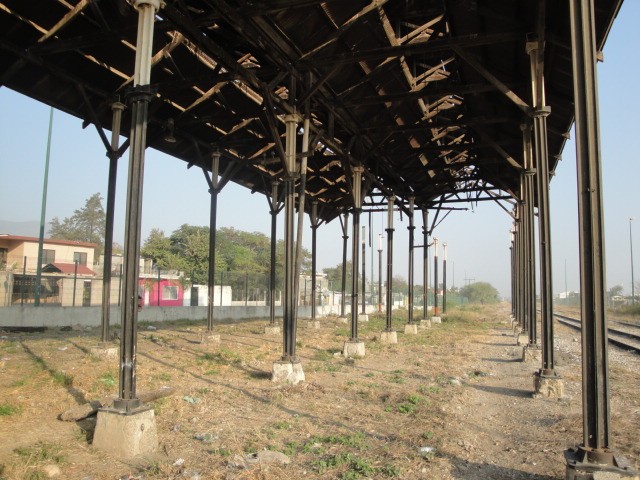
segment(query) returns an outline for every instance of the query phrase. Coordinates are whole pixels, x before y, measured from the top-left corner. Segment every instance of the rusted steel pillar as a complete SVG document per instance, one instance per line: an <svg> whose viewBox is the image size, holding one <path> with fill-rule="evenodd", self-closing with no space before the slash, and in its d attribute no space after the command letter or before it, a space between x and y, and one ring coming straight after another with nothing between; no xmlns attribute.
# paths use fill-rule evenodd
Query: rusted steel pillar
<svg viewBox="0 0 640 480"><path fill-rule="evenodd" d="M342 267L341 286L341 302L340 317L346 317L345 309L346 301L346 267L347 255L348 229L348 221L349 215L347 211L344 215L344 221L342 217L340 218L343 234L342 239L343 237Z"/></svg>
<svg viewBox="0 0 640 480"><path fill-rule="evenodd" d="M296 135L298 115L287 115L285 119L286 129L286 153L288 174L285 183L285 263L284 268L285 274L283 312L283 361L297 362L296 351L296 311L295 284L294 232L295 204L295 181L294 177L296 169Z"/></svg>
<svg viewBox="0 0 640 480"><path fill-rule="evenodd" d="M361 301L361 312L363 315L366 314L366 228L363 224L362 229L362 243L361 241L362 249L361 253L362 257L362 273L361 271L362 279L361 292L362 296Z"/></svg>
<svg viewBox="0 0 640 480"><path fill-rule="evenodd" d="M393 287L393 234L394 230L393 226L394 204L394 197L390 196L388 199L388 219L386 233L387 231L387 271L386 312L386 331L393 332L392 323L393 295L392 291Z"/></svg>
<svg viewBox="0 0 640 480"><path fill-rule="evenodd" d="M317 210L318 202L314 199L311 204L311 217L312 241L312 257L311 276L312 274L311 283L311 318L314 322L316 318L316 306L318 293L316 283L316 275L317 265L316 261L317 255L317 229L319 225L318 222Z"/></svg>
<svg viewBox="0 0 640 480"><path fill-rule="evenodd" d="M428 320L428 285L429 281L428 272L428 210L424 207L422 211L423 219L423 270L423 319Z"/></svg>
<svg viewBox="0 0 640 480"><path fill-rule="evenodd" d="M439 313L438 308L438 252L438 238L434 236L433 240L434 256L434 316L438 317Z"/></svg>
<svg viewBox="0 0 640 480"><path fill-rule="evenodd" d="M414 233L415 229L414 220L414 197L409 197L409 216L408 214L409 224L408 228L409 234L408 268L408 324L413 324L414 322L413 316L414 284Z"/></svg>
<svg viewBox="0 0 640 480"><path fill-rule="evenodd" d="M442 274L443 282L443 290L442 309L442 313L446 313L446 308L447 286L447 244L445 241L443 244L443 269Z"/></svg>
<svg viewBox="0 0 640 480"><path fill-rule="evenodd" d="M615 469L626 476L632 470L625 460L611 452L609 374L607 348L607 321L604 302L606 285L605 278L604 237L598 103L597 85L594 0L570 0L570 6L576 139L581 283L583 418L583 443L578 448L566 451L567 467L567 478L584 469L608 470Z"/></svg>
<svg viewBox="0 0 640 480"><path fill-rule="evenodd" d="M526 296L526 309L525 314L528 333L528 344L532 347L537 346L536 298L536 274L535 251L535 235L534 230L535 226L534 211L534 194L533 185L535 172L533 166L533 157L531 135L531 127L528 123L520 126L523 133L523 154L524 160L523 183L523 219L525 235L525 276L527 285L525 294Z"/></svg>
<svg viewBox="0 0 640 480"><path fill-rule="evenodd" d="M138 408L142 404L137 397L136 390L137 309L138 304L137 297L139 270L138 260L140 248L144 166L148 113L148 105L152 97L149 86L151 69L153 37L155 15L160 6L159 0L139 0L134 2L139 14L133 87L127 98L131 107L130 155L129 160L124 251L124 290L121 323L120 366L118 399L114 403L114 408L127 413Z"/></svg>
<svg viewBox="0 0 640 480"><path fill-rule="evenodd" d="M102 310L101 319L101 340L104 344L109 341L110 309L111 279L113 244L113 234L115 203L116 186L117 176L117 164L120 155L118 151L122 112L126 106L120 102L113 102L112 107L113 116L112 121L111 147L107 154L109 161L108 188L107 193L105 219L105 238L103 272Z"/></svg>
<svg viewBox="0 0 640 480"><path fill-rule="evenodd" d="M542 367L538 375L550 377L556 375L554 368L553 294L552 283L552 266L550 220L549 191L549 178L547 128L546 118L550 113L550 108L545 105L544 73L544 48L540 42L529 42L526 47L530 58L532 85L533 123L536 155L535 160L537 187L540 266L540 296L542 340Z"/></svg>
<svg viewBox="0 0 640 480"><path fill-rule="evenodd" d="M216 235L217 228L216 224L217 218L217 202L219 191L219 168L220 152L216 148L211 155L211 177L212 187L210 190L210 221L209 244L208 293L207 324L207 333L213 332L214 310L215 265L215 257ZM220 297L222 300L222 293L223 287L221 281L220 290Z"/></svg>
<svg viewBox="0 0 640 480"><path fill-rule="evenodd" d="M362 175L365 169L361 166L353 167L352 193L354 205L353 216L352 260L351 297L351 331L350 342L358 342L358 287L359 277L358 279L359 257L360 214L362 207Z"/></svg>
<svg viewBox="0 0 640 480"><path fill-rule="evenodd" d="M277 229L277 216L280 210L280 205L278 189L279 183L277 180L272 182L272 186L271 201L269 202L271 218L271 229L270 252L270 271L269 294L270 319L269 323L272 327L276 325L275 318L276 265L277 261L277 255L276 251L277 243L276 235Z"/></svg>

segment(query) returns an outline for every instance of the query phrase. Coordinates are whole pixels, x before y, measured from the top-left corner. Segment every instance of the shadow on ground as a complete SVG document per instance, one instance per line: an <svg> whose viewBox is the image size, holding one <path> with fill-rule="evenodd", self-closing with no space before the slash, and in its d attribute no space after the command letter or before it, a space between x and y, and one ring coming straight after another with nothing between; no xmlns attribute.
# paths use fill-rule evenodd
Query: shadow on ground
<svg viewBox="0 0 640 480"><path fill-rule="evenodd" d="M525 480L556 480L557 477L548 475L541 475L511 468L504 467L487 463L479 463L467 461L458 457L449 457L452 465L451 474L455 479L474 480L516 480L520 479Z"/></svg>

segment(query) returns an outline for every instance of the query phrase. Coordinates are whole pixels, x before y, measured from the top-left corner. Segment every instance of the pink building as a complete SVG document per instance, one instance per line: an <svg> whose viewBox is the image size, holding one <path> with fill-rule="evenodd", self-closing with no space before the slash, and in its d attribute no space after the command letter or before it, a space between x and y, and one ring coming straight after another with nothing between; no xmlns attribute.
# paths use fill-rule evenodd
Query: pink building
<svg viewBox="0 0 640 480"><path fill-rule="evenodd" d="M159 284L157 279L149 278L139 280L140 291L144 290L142 306L183 306L184 289L182 285L178 280L161 278Z"/></svg>

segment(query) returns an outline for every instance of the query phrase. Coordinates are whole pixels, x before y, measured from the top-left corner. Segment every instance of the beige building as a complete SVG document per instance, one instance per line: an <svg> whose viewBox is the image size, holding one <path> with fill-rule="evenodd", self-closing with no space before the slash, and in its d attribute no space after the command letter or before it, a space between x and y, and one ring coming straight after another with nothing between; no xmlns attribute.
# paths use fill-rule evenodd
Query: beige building
<svg viewBox="0 0 640 480"><path fill-rule="evenodd" d="M41 303L51 303L65 305L82 305L99 304L100 300L95 293L94 278L97 274L93 271L95 244L85 242L50 239L44 239L42 260L43 274L43 288L41 298ZM33 302L33 290L35 286L35 276L37 269L39 239L34 237L0 234L0 305L8 305ZM73 289L75 276L75 296Z"/></svg>

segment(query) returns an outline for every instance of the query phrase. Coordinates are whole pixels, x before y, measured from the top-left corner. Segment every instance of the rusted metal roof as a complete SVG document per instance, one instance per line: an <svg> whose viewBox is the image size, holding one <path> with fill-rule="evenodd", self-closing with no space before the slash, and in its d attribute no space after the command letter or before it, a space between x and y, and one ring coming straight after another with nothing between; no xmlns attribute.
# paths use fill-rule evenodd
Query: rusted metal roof
<svg viewBox="0 0 640 480"><path fill-rule="evenodd" d="M294 111L311 115L312 151L308 161L307 195L319 202L318 216L327 222L352 205L349 182L353 165L366 166L367 209L381 204L380 194L394 194L402 200L414 195L417 208L431 208L446 202L517 196L522 162L522 122L527 116L531 96L529 59L524 47L527 41L544 37L547 104L551 107L549 125L550 171L554 170L574 118L568 2L492 0L168 0L157 15L151 83L155 95L150 107L148 144L193 166L210 169L209 153L216 148L222 149L221 171L224 178L268 195L271 182L284 174L276 143L284 136L283 116ZM125 99L133 74L137 14L125 0L0 0L0 84L108 129L111 124L111 101ZM596 0L597 45L602 46L623 0ZM121 133L128 137L129 123L125 113ZM164 140L172 132L175 142Z"/></svg>

